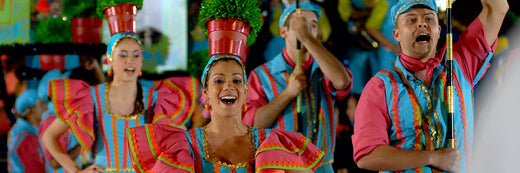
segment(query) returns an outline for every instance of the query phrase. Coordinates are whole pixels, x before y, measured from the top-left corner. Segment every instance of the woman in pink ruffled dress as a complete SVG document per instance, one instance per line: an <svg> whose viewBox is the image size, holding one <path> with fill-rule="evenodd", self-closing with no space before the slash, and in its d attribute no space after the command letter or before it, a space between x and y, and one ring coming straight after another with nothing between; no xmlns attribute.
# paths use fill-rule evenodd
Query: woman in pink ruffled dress
<svg viewBox="0 0 520 173"><path fill-rule="evenodd" d="M133 167L138 172L202 172L206 173L217 172L262 172L271 171L294 172L313 172L320 164L325 154L301 134L277 129L262 129L250 127L242 123L243 112L247 109L244 105L247 93L247 81L243 64L238 57L231 55L214 55L207 64L202 77L202 93L205 101L205 108L211 113L211 120L209 124L201 128L186 130L159 124L152 124L128 129L129 143Z"/></svg>

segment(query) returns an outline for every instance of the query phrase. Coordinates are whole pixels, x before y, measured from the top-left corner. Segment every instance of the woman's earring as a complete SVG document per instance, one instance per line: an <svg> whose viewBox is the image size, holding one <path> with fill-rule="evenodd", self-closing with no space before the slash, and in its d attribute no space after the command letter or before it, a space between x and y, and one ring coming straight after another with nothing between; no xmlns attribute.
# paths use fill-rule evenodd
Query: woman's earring
<svg viewBox="0 0 520 173"><path fill-rule="evenodd" d="M205 109L209 111L211 107L209 104L206 104L204 105Z"/></svg>
<svg viewBox="0 0 520 173"><path fill-rule="evenodd" d="M138 76L142 76L142 71L140 71L138 75Z"/></svg>
<svg viewBox="0 0 520 173"><path fill-rule="evenodd" d="M112 76L112 70L111 69L107 71L107 75Z"/></svg>
<svg viewBox="0 0 520 173"><path fill-rule="evenodd" d="M243 107L243 112L246 112L248 108L246 104L244 104Z"/></svg>

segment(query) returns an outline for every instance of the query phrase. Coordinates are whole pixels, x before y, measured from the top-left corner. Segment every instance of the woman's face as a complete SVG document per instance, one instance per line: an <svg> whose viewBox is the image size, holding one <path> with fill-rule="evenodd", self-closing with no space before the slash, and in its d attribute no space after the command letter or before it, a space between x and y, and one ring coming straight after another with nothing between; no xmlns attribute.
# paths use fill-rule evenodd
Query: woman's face
<svg viewBox="0 0 520 173"><path fill-rule="evenodd" d="M243 70L241 66L237 62L233 60L222 60L215 63L208 73L207 80L207 86L203 90L203 94L211 108L212 116L214 113L221 114L241 114L243 106L245 102L246 95Z"/></svg>
<svg viewBox="0 0 520 173"><path fill-rule="evenodd" d="M130 81L136 81L141 70L143 58L142 54L142 50L137 41L133 39L129 38L125 38L120 41L114 49L112 55L112 60L109 65L112 67L114 78L115 80Z"/></svg>

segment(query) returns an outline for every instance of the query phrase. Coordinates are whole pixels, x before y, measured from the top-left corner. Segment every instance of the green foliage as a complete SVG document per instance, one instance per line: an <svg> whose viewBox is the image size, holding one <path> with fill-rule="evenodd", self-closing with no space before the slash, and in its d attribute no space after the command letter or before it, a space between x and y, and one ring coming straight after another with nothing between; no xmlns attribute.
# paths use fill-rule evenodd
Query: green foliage
<svg viewBox="0 0 520 173"><path fill-rule="evenodd" d="M97 14L101 16L104 16L104 14L103 10L106 8L113 6L115 6L121 3L129 3L137 5L138 9L138 10L142 9L143 4L143 0L97 0Z"/></svg>
<svg viewBox="0 0 520 173"><path fill-rule="evenodd" d="M209 50L207 49L203 50L201 50L190 55L188 59L188 67L187 69L191 76L196 77L201 77L202 74L205 67L205 66L209 60Z"/></svg>
<svg viewBox="0 0 520 173"><path fill-rule="evenodd" d="M44 19L40 20L35 29L33 38L35 43L45 43L43 44L51 43L55 43L72 42L72 34L70 20L65 21L61 18L57 18L51 17Z"/></svg>
<svg viewBox="0 0 520 173"><path fill-rule="evenodd" d="M256 38L258 32L261 28L262 25L261 16L262 18L261 11L257 4L257 0L203 0L201 6L199 17L199 25L203 30L205 35L207 33L206 22L212 19L218 20L220 18L233 18L243 20L247 22L251 28L249 36L250 37Z"/></svg>
<svg viewBox="0 0 520 173"><path fill-rule="evenodd" d="M102 16L98 15L97 16L96 9L97 0L63 0L62 5L63 10L63 14L69 18L76 18L91 17L102 18Z"/></svg>

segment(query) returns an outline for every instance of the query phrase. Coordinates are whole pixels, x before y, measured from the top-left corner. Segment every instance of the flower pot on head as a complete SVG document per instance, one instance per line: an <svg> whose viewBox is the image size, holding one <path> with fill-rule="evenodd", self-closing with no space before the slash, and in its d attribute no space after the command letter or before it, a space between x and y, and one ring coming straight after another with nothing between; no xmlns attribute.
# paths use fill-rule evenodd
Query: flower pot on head
<svg viewBox="0 0 520 173"><path fill-rule="evenodd" d="M73 18L71 21L72 35L72 39L73 43L99 44L101 41L101 36L102 20L97 18L91 17L88 17L84 18Z"/></svg>
<svg viewBox="0 0 520 173"><path fill-rule="evenodd" d="M137 12L137 5L129 3L122 3L115 6L112 6L105 9L104 10L105 15L108 22L111 34L112 35L122 32L129 32L136 33L136 24L135 20Z"/></svg>
<svg viewBox="0 0 520 173"><path fill-rule="evenodd" d="M209 47L209 56L224 54L233 55L238 56L243 62L245 65L247 56L248 48L246 44L249 35L250 27L245 21L231 18L221 18L217 20L211 20L207 22L208 33Z"/></svg>
<svg viewBox="0 0 520 173"><path fill-rule="evenodd" d="M53 54L41 54L39 55L40 65L40 69L46 71L47 71L55 69L62 71L65 69L65 55Z"/></svg>

